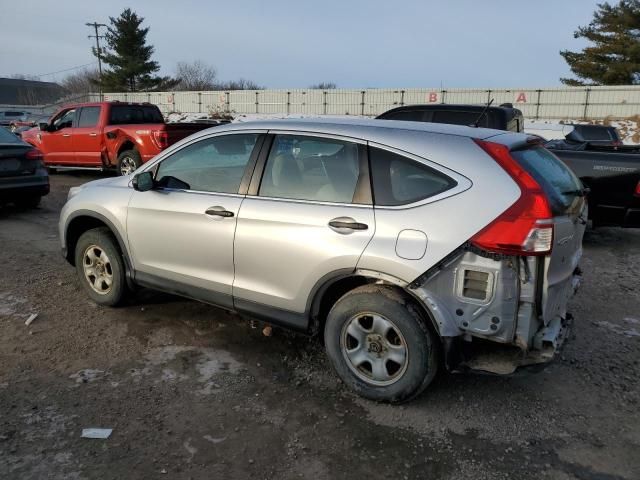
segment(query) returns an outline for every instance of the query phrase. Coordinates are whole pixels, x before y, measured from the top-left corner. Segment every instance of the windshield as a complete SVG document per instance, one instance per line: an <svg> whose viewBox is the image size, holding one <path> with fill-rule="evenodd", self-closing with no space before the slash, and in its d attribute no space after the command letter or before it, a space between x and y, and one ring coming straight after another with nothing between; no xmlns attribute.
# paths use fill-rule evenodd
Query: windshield
<svg viewBox="0 0 640 480"><path fill-rule="evenodd" d="M549 199L551 208L554 215L563 215L576 206L582 196L582 185L580 181L568 167L554 155L542 146L534 147L512 151L512 155L520 164L541 186Z"/></svg>

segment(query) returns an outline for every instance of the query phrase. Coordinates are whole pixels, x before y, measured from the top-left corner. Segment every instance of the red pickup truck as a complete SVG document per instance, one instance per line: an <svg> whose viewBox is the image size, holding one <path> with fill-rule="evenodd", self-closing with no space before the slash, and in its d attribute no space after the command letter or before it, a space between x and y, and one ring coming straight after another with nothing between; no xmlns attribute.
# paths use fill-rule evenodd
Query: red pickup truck
<svg viewBox="0 0 640 480"><path fill-rule="evenodd" d="M158 106L146 103L100 102L69 105L58 112L46 123L42 123L37 127L22 133L23 140L39 149L44 154L44 163L52 170L63 168L105 169L115 167L121 175L128 175L141 165L172 144L196 132L216 125L208 123L176 123L166 124Z"/></svg>

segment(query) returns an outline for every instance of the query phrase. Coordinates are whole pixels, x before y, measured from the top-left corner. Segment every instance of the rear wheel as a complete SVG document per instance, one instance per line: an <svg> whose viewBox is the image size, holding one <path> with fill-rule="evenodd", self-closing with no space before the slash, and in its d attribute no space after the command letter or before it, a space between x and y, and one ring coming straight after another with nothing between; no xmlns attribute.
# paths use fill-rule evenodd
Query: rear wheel
<svg viewBox="0 0 640 480"><path fill-rule="evenodd" d="M123 301L127 292L125 276L125 268L123 259L118 247L117 241L107 227L89 230L81 235L76 245L75 254L75 263L78 277L83 288L90 298L95 302L102 305L115 306Z"/></svg>
<svg viewBox="0 0 640 480"><path fill-rule="evenodd" d="M141 157L138 151L134 149L123 151L118 157L118 173L123 176L129 175L139 167L142 165Z"/></svg>
<svg viewBox="0 0 640 480"><path fill-rule="evenodd" d="M325 343L327 353L336 371L343 381L357 393L372 400L397 403L409 400L421 393L435 377L438 365L438 349L435 336L427 326L415 304L401 293L383 286L370 285L357 288L343 296L330 311L325 326Z"/></svg>

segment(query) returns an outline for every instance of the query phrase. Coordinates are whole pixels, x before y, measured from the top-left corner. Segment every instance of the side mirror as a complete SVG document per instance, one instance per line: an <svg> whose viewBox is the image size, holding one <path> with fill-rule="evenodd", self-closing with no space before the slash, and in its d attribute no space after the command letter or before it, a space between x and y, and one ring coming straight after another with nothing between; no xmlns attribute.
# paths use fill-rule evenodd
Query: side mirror
<svg viewBox="0 0 640 480"><path fill-rule="evenodd" d="M40 123L39 122L38 126L41 131L48 131L49 129L49 124L44 122Z"/></svg>
<svg viewBox="0 0 640 480"><path fill-rule="evenodd" d="M149 171L145 171L134 176L132 183L133 188L137 191L143 192L148 191L153 189L155 183L153 177L153 173Z"/></svg>

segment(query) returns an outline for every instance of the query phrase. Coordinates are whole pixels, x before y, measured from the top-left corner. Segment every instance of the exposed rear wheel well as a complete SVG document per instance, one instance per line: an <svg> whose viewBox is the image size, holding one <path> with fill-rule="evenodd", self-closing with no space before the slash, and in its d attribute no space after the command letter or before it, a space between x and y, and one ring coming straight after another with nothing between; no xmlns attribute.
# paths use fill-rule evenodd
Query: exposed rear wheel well
<svg viewBox="0 0 640 480"><path fill-rule="evenodd" d="M412 295L399 286L386 282L381 282L380 279L357 275L340 279L332 283L327 287L319 291L314 301L312 308L312 332L317 333L322 337L324 329L324 324L330 311L333 306L343 295L361 286L377 284L384 286L398 295L400 295L419 310L427 327L431 329L436 339L441 339L433 318L427 308Z"/></svg>

